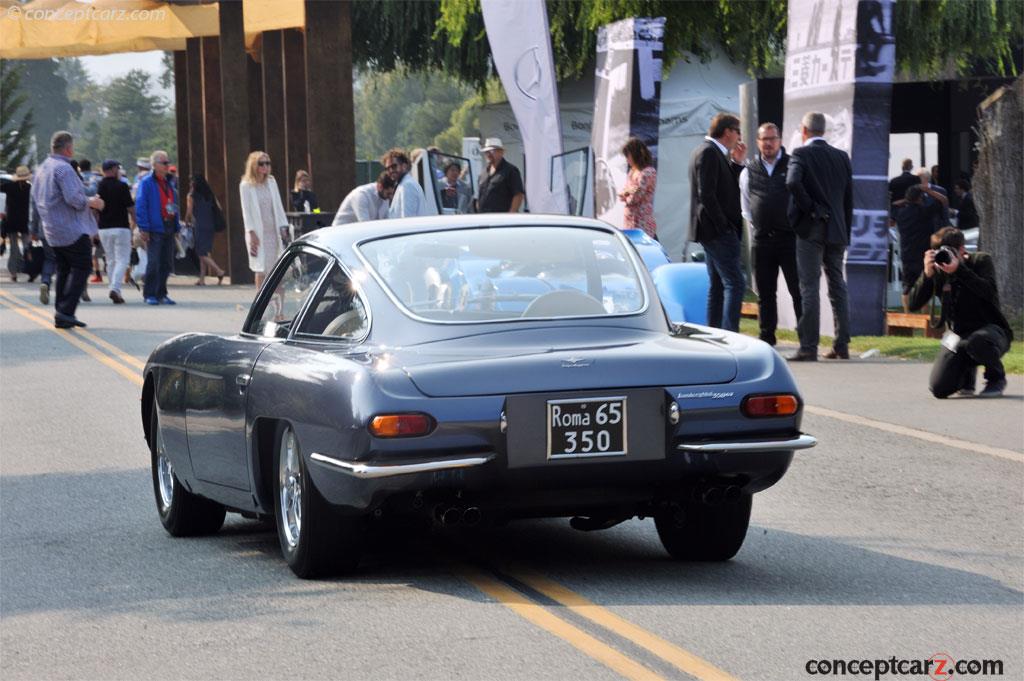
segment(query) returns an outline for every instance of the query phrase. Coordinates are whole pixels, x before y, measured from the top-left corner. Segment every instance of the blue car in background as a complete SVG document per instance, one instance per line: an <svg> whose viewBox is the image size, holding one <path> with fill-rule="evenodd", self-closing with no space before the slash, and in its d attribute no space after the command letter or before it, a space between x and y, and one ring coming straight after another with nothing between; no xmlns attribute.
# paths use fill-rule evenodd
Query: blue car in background
<svg viewBox="0 0 1024 681"><path fill-rule="evenodd" d="M768 345L744 336L669 318L656 279L677 265L645 266L656 245L591 219L540 215L466 215L381 221L317 230L290 244L259 292L237 335L183 334L158 346L145 366L140 414L150 454L155 502L161 523L174 537L216 532L229 511L274 518L283 557L299 577L330 575L355 568L366 536L389 525L486 525L533 517L568 517L578 530L600 530L633 518L652 518L667 552L681 560L726 561L740 549L746 535L753 495L778 482L797 451L815 445L814 438L801 432L802 400L787 365Z"/></svg>

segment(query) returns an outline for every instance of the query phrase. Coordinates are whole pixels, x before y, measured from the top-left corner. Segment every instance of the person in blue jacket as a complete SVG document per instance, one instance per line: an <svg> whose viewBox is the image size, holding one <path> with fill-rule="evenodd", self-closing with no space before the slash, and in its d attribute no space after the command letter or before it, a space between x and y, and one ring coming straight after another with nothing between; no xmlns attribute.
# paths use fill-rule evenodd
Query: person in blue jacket
<svg viewBox="0 0 1024 681"><path fill-rule="evenodd" d="M167 295L167 280L171 272L175 250L175 236L179 228L177 191L168 174L169 158L165 151L156 151L151 155L152 171L140 183L136 198L136 220L142 240L147 250L147 261L143 294L147 305L175 305L174 301Z"/></svg>

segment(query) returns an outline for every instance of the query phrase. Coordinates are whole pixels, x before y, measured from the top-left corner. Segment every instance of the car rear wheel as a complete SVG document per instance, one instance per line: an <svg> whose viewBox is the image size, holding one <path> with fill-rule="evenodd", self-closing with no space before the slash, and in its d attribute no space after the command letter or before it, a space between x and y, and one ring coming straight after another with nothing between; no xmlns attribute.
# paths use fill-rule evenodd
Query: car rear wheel
<svg viewBox="0 0 1024 681"><path fill-rule="evenodd" d="M671 506L655 514L655 523L659 537L668 552L674 559L692 561L725 561L731 559L738 552L744 541L749 522L752 505L752 494L742 494L734 503L711 505L698 501L690 501L683 504Z"/></svg>
<svg viewBox="0 0 1024 681"><path fill-rule="evenodd" d="M275 514L280 546L285 560L296 575L306 579L335 575L350 571L358 565L361 539L359 518L339 515L335 509L323 499L312 483L294 431L288 424L280 424L277 429L274 460L275 482Z"/></svg>
<svg viewBox="0 0 1024 681"><path fill-rule="evenodd" d="M155 403L151 413L150 443L152 476L156 504L161 522L169 534L176 537L205 535L217 532L223 524L226 513L225 507L191 493L181 485L170 459L167 455L163 435L159 426L159 418Z"/></svg>

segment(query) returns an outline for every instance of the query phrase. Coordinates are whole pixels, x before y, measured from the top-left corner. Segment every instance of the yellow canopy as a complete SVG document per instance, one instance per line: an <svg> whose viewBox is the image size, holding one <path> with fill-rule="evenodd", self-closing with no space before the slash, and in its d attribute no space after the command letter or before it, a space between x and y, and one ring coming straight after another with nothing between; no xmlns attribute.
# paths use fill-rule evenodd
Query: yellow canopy
<svg viewBox="0 0 1024 681"><path fill-rule="evenodd" d="M32 59L160 50L182 50L187 38L219 35L219 9L217 3L183 4L143 0L33 0L23 3L12 0L0 0L0 59ZM251 46L261 31L305 26L305 14L303 0L242 0L247 45Z"/></svg>

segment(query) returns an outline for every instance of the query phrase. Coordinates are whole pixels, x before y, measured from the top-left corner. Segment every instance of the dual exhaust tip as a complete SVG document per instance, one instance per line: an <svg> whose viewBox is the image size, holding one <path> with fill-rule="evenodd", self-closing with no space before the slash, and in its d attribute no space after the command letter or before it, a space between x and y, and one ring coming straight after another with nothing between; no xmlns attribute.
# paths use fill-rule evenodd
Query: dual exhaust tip
<svg viewBox="0 0 1024 681"><path fill-rule="evenodd" d="M730 485L726 486L713 486L705 488L702 492L700 496L702 503L713 506L725 504L735 504L740 500L742 493L742 488L737 485Z"/></svg>
<svg viewBox="0 0 1024 681"><path fill-rule="evenodd" d="M435 520L443 526L450 526L462 524L468 526L474 526L479 524L482 518L482 514L481 509L475 506L465 507L444 504L436 506L434 514Z"/></svg>

